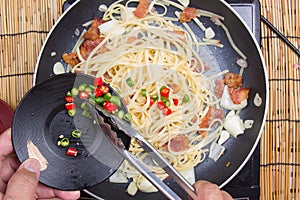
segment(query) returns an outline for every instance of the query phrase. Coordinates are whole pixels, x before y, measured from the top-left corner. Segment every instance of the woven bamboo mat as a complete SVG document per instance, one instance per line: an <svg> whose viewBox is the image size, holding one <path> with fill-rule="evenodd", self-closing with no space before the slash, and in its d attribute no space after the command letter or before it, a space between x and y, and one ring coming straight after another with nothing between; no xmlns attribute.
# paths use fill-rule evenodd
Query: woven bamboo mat
<svg viewBox="0 0 300 200"><path fill-rule="evenodd" d="M269 74L270 94L269 110L266 124L261 141L261 168L260 166L261 199L271 199L275 200L280 199L300 199L300 109L300 69L295 65L300 63L300 58L267 27L266 25L262 24L262 48ZM0 98L7 102L15 110L21 98L32 86L32 82L35 65L40 48L46 37L47 33L61 14L62 4L65 0L28 0L24 1L14 0L1 0L0 3L0 77ZM299 49L300 39L300 4L298 0L261 0L262 15L266 17L272 23Z"/></svg>
<svg viewBox="0 0 300 200"><path fill-rule="evenodd" d="M300 63L300 58L271 31L264 25L262 25L262 48L268 70L270 89L270 98L268 115L264 133L261 140L261 199L293 199L297 200L300 199L300 116L300 68L295 64ZM298 0L261 0L262 10L262 14L271 22L299 49L300 47L300 4Z"/></svg>

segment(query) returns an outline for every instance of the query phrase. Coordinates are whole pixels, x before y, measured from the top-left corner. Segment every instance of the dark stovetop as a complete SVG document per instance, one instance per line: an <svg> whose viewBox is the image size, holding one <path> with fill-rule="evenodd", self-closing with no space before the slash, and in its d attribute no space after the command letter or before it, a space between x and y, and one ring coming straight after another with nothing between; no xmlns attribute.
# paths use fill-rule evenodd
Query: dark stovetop
<svg viewBox="0 0 300 200"><path fill-rule="evenodd" d="M230 193L234 198L236 200L258 200L260 195L260 187L259 183L260 175L259 167L260 163L260 149L259 144L253 154L248 161L241 170L223 189ZM261 34L260 29L260 15L261 13L259 0L224 0L227 2L234 8L243 19L253 33L259 45L261 37L260 39ZM74 0L67 0L63 6L63 10L65 10L69 7L70 3L74 3ZM85 193L83 197L87 197Z"/></svg>

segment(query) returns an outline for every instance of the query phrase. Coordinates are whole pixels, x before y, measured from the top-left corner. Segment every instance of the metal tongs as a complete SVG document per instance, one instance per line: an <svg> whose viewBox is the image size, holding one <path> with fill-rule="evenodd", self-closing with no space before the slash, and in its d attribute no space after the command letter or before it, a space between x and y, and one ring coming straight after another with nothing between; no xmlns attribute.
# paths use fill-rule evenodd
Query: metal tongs
<svg viewBox="0 0 300 200"><path fill-rule="evenodd" d="M195 200L196 196L195 191L191 184L175 169L171 166L167 160L160 154L157 151L151 144L125 121L114 115L104 110L103 108L96 104L87 100L86 100L89 110L96 123L101 127L109 125L113 128L117 129L125 134L130 137L135 139L139 144L159 166L181 187L191 198ZM144 164L126 149L124 144L120 138L118 138L116 133L112 131L103 131L108 139L119 153L160 191L169 199L176 200L182 199L161 180L147 168L145 164Z"/></svg>

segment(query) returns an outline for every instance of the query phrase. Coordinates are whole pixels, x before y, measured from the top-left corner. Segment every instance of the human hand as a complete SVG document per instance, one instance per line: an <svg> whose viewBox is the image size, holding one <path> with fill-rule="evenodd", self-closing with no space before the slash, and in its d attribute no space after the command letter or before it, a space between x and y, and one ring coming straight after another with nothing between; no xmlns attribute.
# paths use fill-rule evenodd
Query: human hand
<svg viewBox="0 0 300 200"><path fill-rule="evenodd" d="M21 200L44 199L61 199L66 200L77 199L81 196L79 191L62 191L50 188L38 182L41 167L38 161L34 159L29 159L20 164L15 154L12 154L13 150L11 139L11 129L9 129L0 134L0 200L4 200L11 199L16 200L23 199Z"/></svg>
<svg viewBox="0 0 300 200"><path fill-rule="evenodd" d="M211 183L207 181L199 180L201 181L197 181L194 185L194 187L196 191L197 196L197 200L231 200L233 199L228 193L224 191L219 189L219 187L215 184Z"/></svg>

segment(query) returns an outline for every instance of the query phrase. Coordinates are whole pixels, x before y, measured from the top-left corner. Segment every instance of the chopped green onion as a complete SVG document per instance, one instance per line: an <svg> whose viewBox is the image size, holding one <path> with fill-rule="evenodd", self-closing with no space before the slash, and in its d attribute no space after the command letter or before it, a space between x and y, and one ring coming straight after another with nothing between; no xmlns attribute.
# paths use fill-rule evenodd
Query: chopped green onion
<svg viewBox="0 0 300 200"><path fill-rule="evenodd" d="M114 104L118 106L121 106L121 102L119 97L117 96L111 96L110 100L109 101Z"/></svg>
<svg viewBox="0 0 300 200"><path fill-rule="evenodd" d="M125 121L131 121L132 119L132 115L130 113L126 113L123 118L124 118Z"/></svg>
<svg viewBox="0 0 300 200"><path fill-rule="evenodd" d="M147 92L146 89L141 89L141 93L143 97L146 97Z"/></svg>
<svg viewBox="0 0 300 200"><path fill-rule="evenodd" d="M134 83L131 77L130 77L126 79L126 82L129 87L133 87L134 85Z"/></svg>
<svg viewBox="0 0 300 200"><path fill-rule="evenodd" d="M64 138L66 137L62 138L59 142L58 140L58 145L64 147L65 147L69 146L69 142L70 143L68 138Z"/></svg>
<svg viewBox="0 0 300 200"><path fill-rule="evenodd" d="M120 110L116 112L116 116L121 119L123 119L125 114L124 110Z"/></svg>
<svg viewBox="0 0 300 200"><path fill-rule="evenodd" d="M78 90L80 91L84 91L87 86L87 84L83 83L80 85L79 84Z"/></svg>
<svg viewBox="0 0 300 200"><path fill-rule="evenodd" d="M71 133L72 137L76 138L80 138L82 134L81 130L75 129L77 130L73 130Z"/></svg>
<svg viewBox="0 0 300 200"><path fill-rule="evenodd" d="M69 90L66 95L67 96L72 96L72 94Z"/></svg>
<svg viewBox="0 0 300 200"><path fill-rule="evenodd" d="M186 103L190 101L190 99L189 95L185 94L183 97L183 103Z"/></svg>
<svg viewBox="0 0 300 200"><path fill-rule="evenodd" d="M79 94L79 90L76 88L72 88L71 91L72 96L77 96Z"/></svg>

